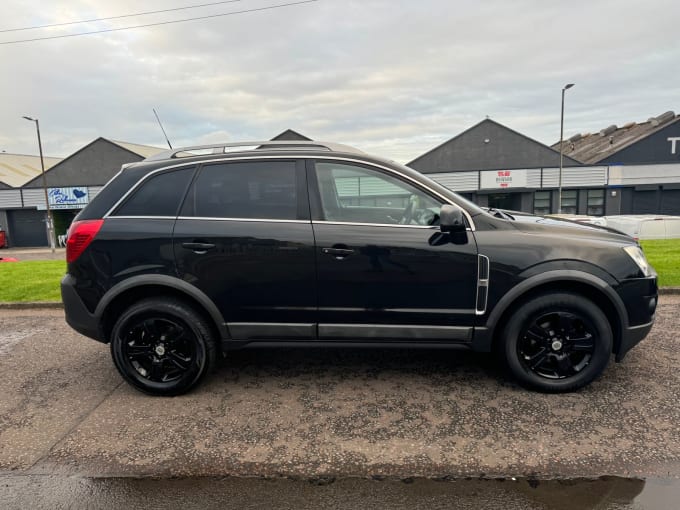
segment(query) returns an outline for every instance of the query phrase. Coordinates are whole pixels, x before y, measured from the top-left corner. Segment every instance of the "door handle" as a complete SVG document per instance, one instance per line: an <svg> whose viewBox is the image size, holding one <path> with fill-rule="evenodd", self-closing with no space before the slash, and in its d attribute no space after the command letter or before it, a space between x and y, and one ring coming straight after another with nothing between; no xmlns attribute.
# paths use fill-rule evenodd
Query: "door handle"
<svg viewBox="0 0 680 510"><path fill-rule="evenodd" d="M336 259L341 260L345 258L354 253L354 249L342 248L323 248L322 253L334 256Z"/></svg>
<svg viewBox="0 0 680 510"><path fill-rule="evenodd" d="M186 242L181 244L183 248L192 250L198 254L205 254L209 250L215 248L215 244L210 243L194 242Z"/></svg>

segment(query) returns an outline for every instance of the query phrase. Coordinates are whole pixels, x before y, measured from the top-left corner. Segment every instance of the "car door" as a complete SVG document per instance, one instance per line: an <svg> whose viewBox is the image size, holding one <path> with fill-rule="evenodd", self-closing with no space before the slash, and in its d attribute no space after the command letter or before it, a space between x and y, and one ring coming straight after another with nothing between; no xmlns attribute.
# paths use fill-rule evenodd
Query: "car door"
<svg viewBox="0 0 680 510"><path fill-rule="evenodd" d="M403 340L468 342L471 338L475 317L478 269L477 250L474 237L470 231L455 239L439 230L438 213L443 201L433 193L389 169L345 161L319 158L308 163L308 175L316 249L318 278L319 338L331 340Z"/></svg>
<svg viewBox="0 0 680 510"><path fill-rule="evenodd" d="M314 243L310 218L304 162L293 159L260 159L256 161L226 161L202 165L190 188L175 226L173 241L179 276L197 287L210 297L224 316L232 339L241 340L268 339L312 339L316 337L316 308Z"/></svg>

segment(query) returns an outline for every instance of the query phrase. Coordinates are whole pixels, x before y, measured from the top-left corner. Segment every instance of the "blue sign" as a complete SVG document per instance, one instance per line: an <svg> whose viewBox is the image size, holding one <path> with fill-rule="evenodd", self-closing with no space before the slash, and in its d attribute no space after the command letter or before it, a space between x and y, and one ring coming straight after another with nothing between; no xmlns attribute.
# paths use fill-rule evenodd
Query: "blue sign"
<svg viewBox="0 0 680 510"><path fill-rule="evenodd" d="M89 196L87 187L62 187L58 188L49 188L48 193L50 208L55 209L80 209L85 207L89 202Z"/></svg>

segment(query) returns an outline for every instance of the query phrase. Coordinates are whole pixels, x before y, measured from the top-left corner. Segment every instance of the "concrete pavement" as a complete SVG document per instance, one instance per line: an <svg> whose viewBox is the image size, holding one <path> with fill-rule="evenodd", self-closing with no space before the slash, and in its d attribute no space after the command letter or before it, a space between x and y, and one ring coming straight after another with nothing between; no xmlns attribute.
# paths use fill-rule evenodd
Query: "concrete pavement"
<svg viewBox="0 0 680 510"><path fill-rule="evenodd" d="M506 380L488 356L444 351L402 350L261 350L234 352L198 390L177 398L155 398L140 394L122 382L110 359L108 347L85 338L68 329L59 310L0 310L0 372L3 378L3 395L0 401L0 469L34 475L56 473L100 477L123 476L285 476L309 478L354 476L367 477L509 476L523 475L547 478L602 475L680 477L680 405L678 401L680 350L676 332L680 331L679 296L662 296L653 333L620 364L611 363L603 377L585 390L564 396L531 393Z"/></svg>

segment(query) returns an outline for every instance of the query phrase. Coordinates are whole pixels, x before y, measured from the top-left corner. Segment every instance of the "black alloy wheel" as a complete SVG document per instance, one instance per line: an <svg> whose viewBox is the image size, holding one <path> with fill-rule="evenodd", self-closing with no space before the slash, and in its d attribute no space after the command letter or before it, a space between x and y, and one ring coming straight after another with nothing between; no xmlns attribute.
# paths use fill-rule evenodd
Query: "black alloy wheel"
<svg viewBox="0 0 680 510"><path fill-rule="evenodd" d="M216 348L210 326L202 316L185 303L172 299L155 298L143 300L133 305L123 313L114 326L111 338L111 349L113 360L122 376L136 388L144 392L157 395L176 395L186 392L198 383L214 364L216 356Z"/></svg>
<svg viewBox="0 0 680 510"><path fill-rule="evenodd" d="M580 372L589 364L595 350L595 338L593 332L593 327L589 325L587 319L577 314L563 311L557 311L542 315L535 320L521 333L517 346L519 360L525 368L540 376L552 379L561 379L573 376Z"/></svg>
<svg viewBox="0 0 680 510"><path fill-rule="evenodd" d="M507 366L512 374L525 386L544 392L567 392L583 387L598 377L606 367L612 352L613 338L611 327L605 315L597 305L583 296L565 292L543 294L523 303L512 315L505 326L500 345Z"/></svg>
<svg viewBox="0 0 680 510"><path fill-rule="evenodd" d="M141 377L153 382L164 383L178 380L191 369L192 364L196 361L198 354L193 336L184 325L174 318L167 318L160 316L152 316L133 324L123 332L122 345L123 355Z"/></svg>

